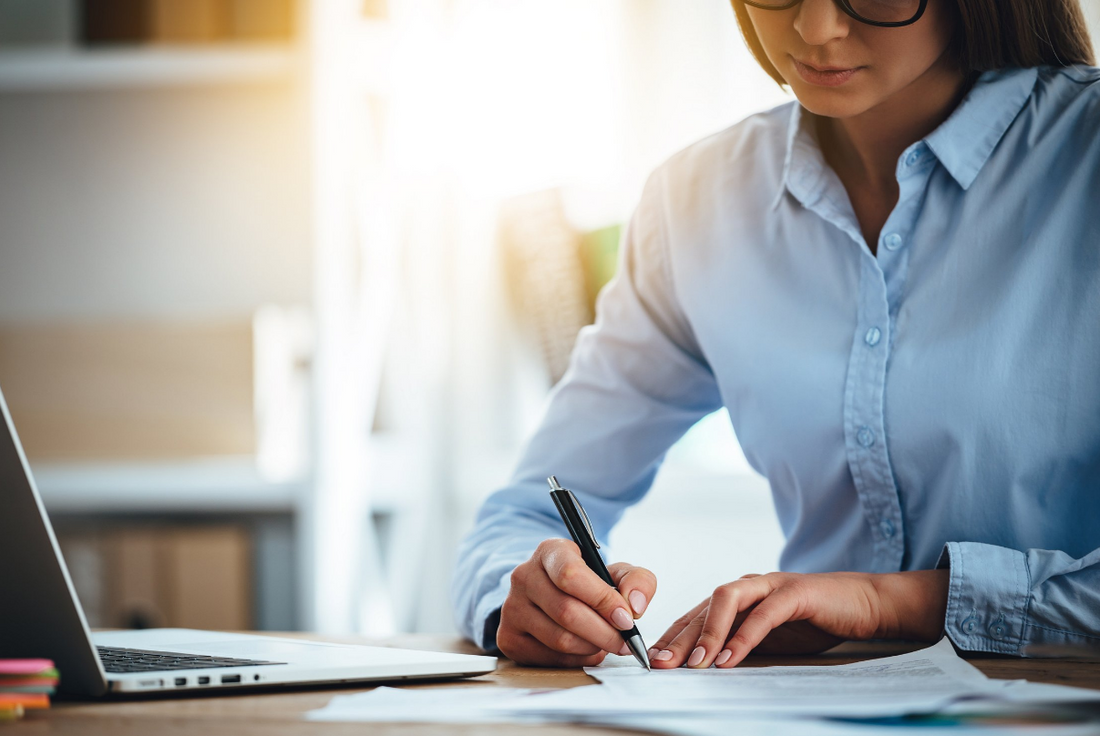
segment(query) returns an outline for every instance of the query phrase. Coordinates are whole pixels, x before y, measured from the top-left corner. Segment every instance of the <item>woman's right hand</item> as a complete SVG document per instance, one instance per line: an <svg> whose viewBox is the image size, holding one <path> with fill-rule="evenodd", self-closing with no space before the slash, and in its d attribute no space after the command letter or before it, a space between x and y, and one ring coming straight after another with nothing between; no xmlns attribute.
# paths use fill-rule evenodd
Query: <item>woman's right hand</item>
<svg viewBox="0 0 1100 736"><path fill-rule="evenodd" d="M618 589L609 586L585 564L576 543L563 539L550 539L541 543L530 559L517 567L511 575L511 588L502 608L496 643L503 654L520 664L553 667L595 666L609 653L630 654L620 632L632 628L651 600L656 590L656 578L649 570L624 563L611 564L608 569Z"/></svg>

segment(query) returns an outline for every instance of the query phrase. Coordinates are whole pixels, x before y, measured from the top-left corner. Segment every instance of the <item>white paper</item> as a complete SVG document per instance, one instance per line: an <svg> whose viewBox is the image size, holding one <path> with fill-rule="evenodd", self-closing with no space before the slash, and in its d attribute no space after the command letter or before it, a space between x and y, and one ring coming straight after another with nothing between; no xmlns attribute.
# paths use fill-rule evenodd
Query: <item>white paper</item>
<svg viewBox="0 0 1100 736"><path fill-rule="evenodd" d="M306 713L305 720L318 721L370 722L467 723L517 722L518 718L504 711L492 711L488 707L522 699L534 692L533 690L482 685L472 686L406 689L379 687L367 692L335 696L326 707Z"/></svg>

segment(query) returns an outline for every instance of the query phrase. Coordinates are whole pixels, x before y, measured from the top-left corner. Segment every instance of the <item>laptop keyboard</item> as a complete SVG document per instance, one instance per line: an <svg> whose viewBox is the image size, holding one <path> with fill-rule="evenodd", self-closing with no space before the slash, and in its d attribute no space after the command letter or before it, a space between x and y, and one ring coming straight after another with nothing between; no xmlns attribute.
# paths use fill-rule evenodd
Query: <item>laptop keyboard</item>
<svg viewBox="0 0 1100 736"><path fill-rule="evenodd" d="M154 651L98 646L97 651L107 673L123 673L249 666L278 665L287 663L266 661Z"/></svg>

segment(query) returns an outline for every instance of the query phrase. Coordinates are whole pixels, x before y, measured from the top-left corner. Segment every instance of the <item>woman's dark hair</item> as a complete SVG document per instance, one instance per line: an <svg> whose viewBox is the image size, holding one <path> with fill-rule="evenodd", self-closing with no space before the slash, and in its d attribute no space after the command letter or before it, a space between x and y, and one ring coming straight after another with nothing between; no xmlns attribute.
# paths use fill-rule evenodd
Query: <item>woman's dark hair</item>
<svg viewBox="0 0 1100 736"><path fill-rule="evenodd" d="M1027 67L1047 65L1064 66L1095 63L1092 45L1078 0L944 0L955 17L955 32L949 49L962 71L977 72L1008 67ZM781 85L787 84L768 59L753 26L744 3L739 0L731 0L742 33L753 55L766 72Z"/></svg>

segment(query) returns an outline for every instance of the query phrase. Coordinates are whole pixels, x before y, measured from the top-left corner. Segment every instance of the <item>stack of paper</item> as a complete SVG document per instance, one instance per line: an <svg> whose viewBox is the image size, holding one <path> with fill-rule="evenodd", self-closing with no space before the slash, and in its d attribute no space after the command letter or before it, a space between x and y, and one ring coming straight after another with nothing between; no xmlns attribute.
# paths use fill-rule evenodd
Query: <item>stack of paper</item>
<svg viewBox="0 0 1100 736"><path fill-rule="evenodd" d="M992 680L956 655L949 641L940 644L909 654L840 666L643 670L631 658L609 657L602 666L585 670L602 684L555 690L525 690L487 685L414 689L379 688L366 693L336 697L326 708L309 713L306 718L317 721L542 723L549 722L581 723L688 736L728 735L733 720L738 734L830 736L858 731L862 734L895 733L898 725L937 725L991 717L998 723L1045 723L1045 734L1096 736L1100 692L1014 681ZM1076 701L1093 701L1087 713L1070 713L1064 706Z"/></svg>
<svg viewBox="0 0 1100 736"><path fill-rule="evenodd" d="M58 673L52 661L44 659L0 659L0 721L15 720L21 717L26 709L43 709L49 707L49 696L53 693L58 682Z"/></svg>
<svg viewBox="0 0 1100 736"><path fill-rule="evenodd" d="M838 666L781 666L760 668L643 670L618 658L602 666L586 668L586 672L602 683L610 695L599 710L609 713L647 712L667 714L708 712L773 713L813 715L875 716L932 711L961 698L997 696L1007 682L988 679L982 672L957 656L947 638L937 645L908 654Z"/></svg>

